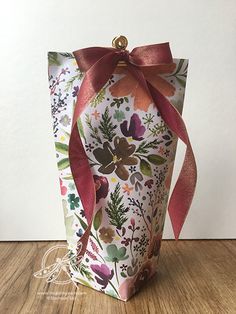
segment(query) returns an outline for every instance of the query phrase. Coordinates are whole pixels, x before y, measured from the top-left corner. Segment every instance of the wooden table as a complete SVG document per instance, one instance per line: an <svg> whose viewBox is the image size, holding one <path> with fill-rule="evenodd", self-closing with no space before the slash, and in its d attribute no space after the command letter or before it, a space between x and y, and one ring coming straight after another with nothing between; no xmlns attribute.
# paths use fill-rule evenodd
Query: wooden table
<svg viewBox="0 0 236 314"><path fill-rule="evenodd" d="M75 287L73 283L65 285L48 284L44 279L37 279L32 274L40 269L42 257L47 249L61 242L0 242L0 267L1 272L0 287L0 313L4 314L33 313L47 314L56 313L81 313L85 314L96 313L110 314L135 313L188 313L209 313L220 314L236 313L236 240L199 240L195 241L189 240L181 240L176 243L175 241L163 241L158 274L137 294L127 302L123 302L84 286Z"/></svg>

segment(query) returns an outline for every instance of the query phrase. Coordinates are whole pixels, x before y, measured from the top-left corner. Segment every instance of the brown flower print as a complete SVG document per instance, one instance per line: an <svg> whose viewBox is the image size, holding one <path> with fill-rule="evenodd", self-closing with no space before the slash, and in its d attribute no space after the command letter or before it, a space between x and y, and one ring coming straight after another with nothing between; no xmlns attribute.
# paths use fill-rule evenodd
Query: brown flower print
<svg viewBox="0 0 236 314"><path fill-rule="evenodd" d="M112 242L115 235L114 231L111 228L107 227L109 228L102 227L99 231L100 235L99 236L102 241L106 243L110 243Z"/></svg>
<svg viewBox="0 0 236 314"><path fill-rule="evenodd" d="M94 156L101 165L98 170L100 172L104 174L109 174L115 171L116 175L123 180L127 180L129 176L129 172L125 167L125 165L135 165L139 162L137 158L131 156L134 152L136 148L134 144L129 144L126 139L127 138L117 136L114 140L114 150L108 141L103 144L103 148L98 148L93 151Z"/></svg>

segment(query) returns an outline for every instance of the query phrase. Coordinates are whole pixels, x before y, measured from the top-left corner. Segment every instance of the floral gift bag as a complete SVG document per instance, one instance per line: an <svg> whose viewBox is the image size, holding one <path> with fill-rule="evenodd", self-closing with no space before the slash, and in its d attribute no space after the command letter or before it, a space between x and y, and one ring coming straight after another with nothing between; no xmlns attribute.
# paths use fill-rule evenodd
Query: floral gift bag
<svg viewBox="0 0 236 314"><path fill-rule="evenodd" d="M71 53L49 52L49 84L51 99L51 108L58 169L70 261L70 272L73 281L93 288L119 299L126 301L150 278L156 273L166 212L168 208L176 239L177 239L191 203L196 183L196 164L185 126L181 117L186 83L188 60L172 58L168 43L144 46L135 48L130 53L126 48L126 38L122 36L114 39L113 48L99 47L84 48ZM187 148L183 166L168 205L168 199L178 137L184 142Z"/></svg>

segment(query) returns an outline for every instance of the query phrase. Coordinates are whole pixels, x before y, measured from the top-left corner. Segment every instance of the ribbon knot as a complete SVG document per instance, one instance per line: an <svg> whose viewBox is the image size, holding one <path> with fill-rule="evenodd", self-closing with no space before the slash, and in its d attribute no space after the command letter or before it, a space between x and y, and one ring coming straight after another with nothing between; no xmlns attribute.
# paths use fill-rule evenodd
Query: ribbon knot
<svg viewBox="0 0 236 314"><path fill-rule="evenodd" d="M97 47L84 48L73 52L80 70L86 72L78 94L73 116L72 129L69 145L69 153L70 165L75 184L83 206L88 225L81 239L83 246L81 254L85 253L94 215L96 195L93 178L87 156L78 131L77 125L77 121L80 115L87 105L96 95L108 81L113 73L118 62L122 60L127 62L127 68L135 77L140 85L152 98L166 124L186 145L186 151L183 165L169 201L168 209L174 233L176 239L178 239L193 198L197 179L197 171L195 159L184 121L179 113L164 95L155 87L150 79L146 78L142 71L142 67L155 66L165 64L169 64L173 62L170 48L168 43L164 43L137 47L130 52L127 50L120 50L115 48Z"/></svg>
<svg viewBox="0 0 236 314"><path fill-rule="evenodd" d="M120 60L121 61L129 62L129 51L124 49L121 50L117 49L119 50L118 53L120 56L121 57Z"/></svg>

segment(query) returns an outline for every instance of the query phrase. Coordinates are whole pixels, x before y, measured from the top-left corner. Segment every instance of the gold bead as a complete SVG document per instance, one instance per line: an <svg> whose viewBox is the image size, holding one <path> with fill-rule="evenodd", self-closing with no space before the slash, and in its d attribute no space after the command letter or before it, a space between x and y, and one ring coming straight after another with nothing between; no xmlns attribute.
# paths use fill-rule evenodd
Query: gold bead
<svg viewBox="0 0 236 314"><path fill-rule="evenodd" d="M126 37L122 35L118 36L116 36L112 41L112 46L117 49L126 49L127 45L128 45L128 41Z"/></svg>

